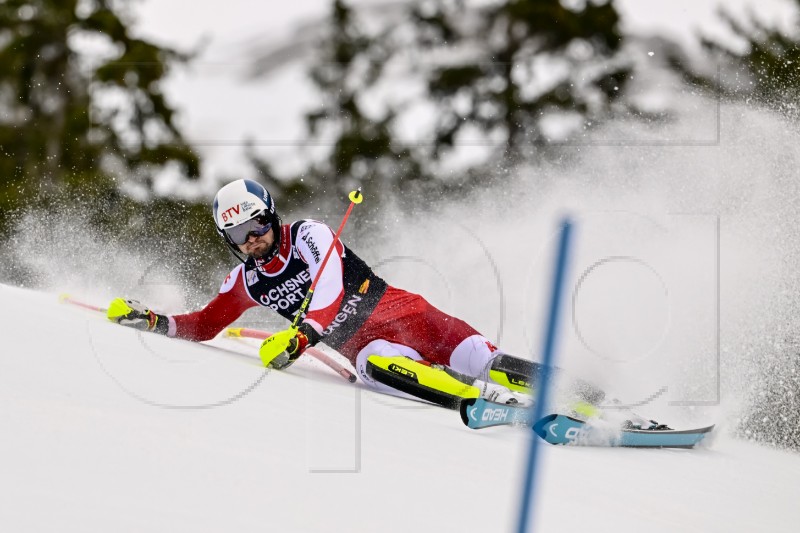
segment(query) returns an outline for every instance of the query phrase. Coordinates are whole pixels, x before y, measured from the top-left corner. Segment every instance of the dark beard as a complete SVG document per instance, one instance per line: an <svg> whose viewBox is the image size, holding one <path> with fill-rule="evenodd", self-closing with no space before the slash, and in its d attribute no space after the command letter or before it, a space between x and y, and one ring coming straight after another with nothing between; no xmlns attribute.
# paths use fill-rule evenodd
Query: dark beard
<svg viewBox="0 0 800 533"><path fill-rule="evenodd" d="M249 254L257 263L262 264L268 262L276 255L277 249L277 242L273 242L271 246L265 249L264 252L255 254Z"/></svg>

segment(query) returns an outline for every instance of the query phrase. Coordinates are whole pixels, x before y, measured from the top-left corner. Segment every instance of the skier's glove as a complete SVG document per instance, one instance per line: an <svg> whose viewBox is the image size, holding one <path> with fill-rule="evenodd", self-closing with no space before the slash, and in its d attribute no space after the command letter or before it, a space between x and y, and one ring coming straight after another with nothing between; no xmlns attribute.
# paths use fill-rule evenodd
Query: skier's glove
<svg viewBox="0 0 800 533"><path fill-rule="evenodd" d="M166 316L157 314L147 308L142 304L135 300L126 300L122 298L116 298L109 305L107 313L108 319L121 325L134 328L143 331L150 331L161 334L166 335L169 328L169 320Z"/></svg>
<svg viewBox="0 0 800 533"><path fill-rule="evenodd" d="M315 345L321 336L310 325L303 323L297 328L292 328L276 333L264 340L259 351L263 364L279 370L285 369L297 360L308 347Z"/></svg>

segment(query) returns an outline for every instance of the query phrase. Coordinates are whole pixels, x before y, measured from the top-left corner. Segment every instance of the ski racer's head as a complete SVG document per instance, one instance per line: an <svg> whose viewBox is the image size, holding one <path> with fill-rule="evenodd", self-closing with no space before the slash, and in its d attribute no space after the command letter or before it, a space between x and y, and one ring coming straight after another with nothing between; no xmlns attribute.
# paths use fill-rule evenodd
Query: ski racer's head
<svg viewBox="0 0 800 533"><path fill-rule="evenodd" d="M252 180L240 179L223 186L217 193L213 205L213 216L217 230L239 260L245 261L248 256L268 261L276 255L279 249L281 220L275 208L274 202L270 194L264 187Z"/></svg>

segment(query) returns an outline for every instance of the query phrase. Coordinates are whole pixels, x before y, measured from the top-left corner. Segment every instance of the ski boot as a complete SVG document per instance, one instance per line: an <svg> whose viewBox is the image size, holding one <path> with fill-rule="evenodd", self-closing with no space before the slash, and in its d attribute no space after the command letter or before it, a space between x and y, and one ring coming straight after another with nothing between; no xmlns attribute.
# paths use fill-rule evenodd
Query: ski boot
<svg viewBox="0 0 800 533"><path fill-rule="evenodd" d="M655 431L664 430L671 430L671 428L665 424L661 424L654 420L648 420L642 419L637 421L625 420L620 429L627 430L651 430Z"/></svg>
<svg viewBox="0 0 800 533"><path fill-rule="evenodd" d="M529 407L533 402L533 398L527 394L513 391L506 387L498 384L479 380L475 380L474 385L481 390L481 398L496 403L521 407Z"/></svg>
<svg viewBox="0 0 800 533"><path fill-rule="evenodd" d="M488 373L491 380L513 391L531 395L535 384L540 378L543 366L538 363L505 354L500 354L492 360ZM572 378L569 382L570 393L579 399L570 406L573 416L583 419L591 418L601 414L597 406L604 400L605 393L595 386L585 381ZM555 372L551 374L551 378L558 376L562 371L555 367Z"/></svg>

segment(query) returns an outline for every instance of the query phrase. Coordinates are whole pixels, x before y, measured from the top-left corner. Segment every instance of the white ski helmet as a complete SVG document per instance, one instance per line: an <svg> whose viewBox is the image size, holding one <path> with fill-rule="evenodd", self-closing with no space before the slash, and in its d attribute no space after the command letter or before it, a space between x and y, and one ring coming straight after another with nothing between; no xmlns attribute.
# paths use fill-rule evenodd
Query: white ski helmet
<svg viewBox="0 0 800 533"><path fill-rule="evenodd" d="M273 245L262 258L268 260L275 256L279 248L281 219L277 213L274 202L269 192L262 186L254 181L245 179L239 179L224 186L217 192L213 205L213 216L217 230L234 253L241 260L245 261L237 245L243 244L250 234L262 235L272 228L275 238Z"/></svg>

